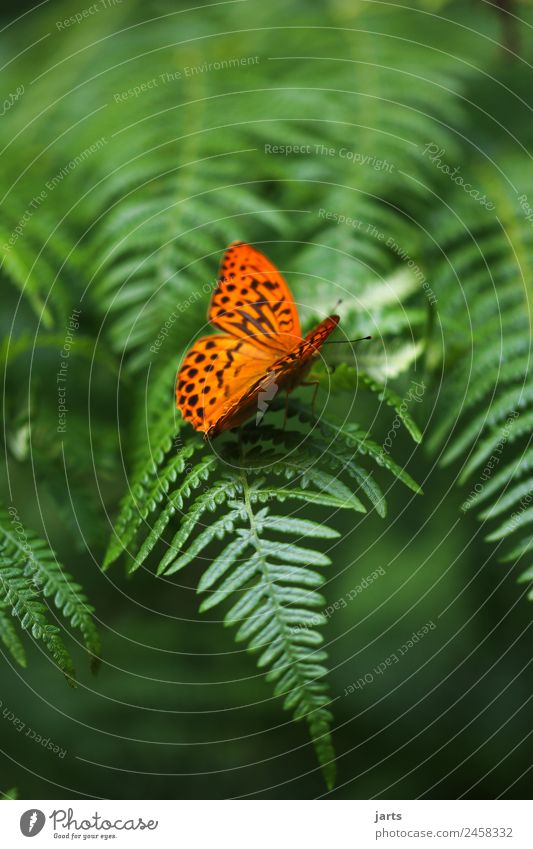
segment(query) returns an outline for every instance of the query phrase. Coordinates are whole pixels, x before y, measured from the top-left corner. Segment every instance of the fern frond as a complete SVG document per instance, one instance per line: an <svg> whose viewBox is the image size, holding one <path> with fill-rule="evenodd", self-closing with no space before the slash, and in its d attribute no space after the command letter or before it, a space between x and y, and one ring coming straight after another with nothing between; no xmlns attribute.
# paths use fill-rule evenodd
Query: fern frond
<svg viewBox="0 0 533 849"><path fill-rule="evenodd" d="M180 527L171 541L168 551L161 560L158 569L158 573L172 574L188 563L214 539L222 539L224 535L234 529L234 523L239 517L241 512L238 506L229 500L230 510L215 521L211 521L204 530L187 549L187 553L176 559L176 552L183 548L185 544L202 519L203 515L206 511L213 512L219 507L237 494L238 484L228 475L210 487L193 502L183 519Z"/></svg>
<svg viewBox="0 0 533 849"><path fill-rule="evenodd" d="M72 661L59 634L59 628L48 623L46 616L46 606L37 600L38 594L19 567L13 565L4 545L0 551L0 600L10 606L12 616L18 619L23 630L28 630L35 640L41 640L57 665L63 672L71 686L75 686L75 673Z"/></svg>
<svg viewBox="0 0 533 849"><path fill-rule="evenodd" d="M6 605L11 606L13 616L19 619L24 630L30 630L35 639L41 639L69 680L75 679L72 662L59 634L59 628L48 624L46 617L47 608L38 598L49 599L71 626L80 631L85 647L90 654L93 668L97 666L101 652L100 637L93 618L94 608L90 605L82 588L58 561L55 554L46 543L31 531L24 528L17 518L0 513L0 531L2 598ZM18 662L22 662L24 655L10 637L12 646Z"/></svg>
<svg viewBox="0 0 533 849"><path fill-rule="evenodd" d="M533 448L528 448L513 461L488 477L483 481L483 485L478 487L469 494L468 506L463 505L464 509L471 509L491 499L496 493L501 492L500 497L491 503L490 507L480 514L483 519L488 518L488 514L497 509L502 499L508 497L506 489L511 483L519 480L522 476L530 473L533 468Z"/></svg>
<svg viewBox="0 0 533 849"><path fill-rule="evenodd" d="M410 387L404 398L401 397L387 385L380 382L370 375L346 363L342 363L329 372L323 367L313 368L312 379L316 378L329 390L333 392L339 391L352 393L362 388L366 388L377 396L379 401L392 408L414 441L420 444L422 435L418 426L408 411L409 404L413 399L419 403L425 390L424 384L412 381L416 388ZM417 392L418 387L422 389L422 394Z"/></svg>
<svg viewBox="0 0 533 849"><path fill-rule="evenodd" d="M324 615L316 611L325 605L325 600L316 590L325 580L315 569L330 564L329 558L319 552L289 543L272 541L265 538L265 533L274 531L292 536L298 528L284 517L279 517L272 527L266 507L255 513L246 471L242 468L240 475L248 526L207 569L198 585L198 593L210 592L200 608L203 612L225 602L236 592L241 596L226 613L225 625L238 626L236 640L248 642L248 650L260 654L257 663L260 668L271 667L266 680L275 683L274 695L284 697L284 708L293 711L295 719L305 719L328 786L333 787L335 777L334 754L330 731L331 713L326 707L329 702L326 686L322 679L328 673L323 664L328 655L319 647L322 641L316 627L326 621ZM321 534L326 537L335 535L334 530L322 527Z"/></svg>
<svg viewBox="0 0 533 849"><path fill-rule="evenodd" d="M269 474L282 477L289 481L294 482L303 489L310 488L310 498L316 497L321 498L325 495L336 500L336 504L366 514L366 508L360 500L342 480L317 466L316 459L313 455L300 450L298 458L292 456L288 458L278 453L265 451L261 452L256 451L251 470L258 472L268 469Z"/></svg>
<svg viewBox="0 0 533 849"><path fill-rule="evenodd" d="M191 458L199 443L191 441L188 445L184 445L172 456L159 476L157 463L151 459L138 475L136 481L121 502L121 511L114 527L114 535L108 547L104 562L104 570L119 556L138 532L142 524L150 514L168 493L171 486L185 469L186 461Z"/></svg>
<svg viewBox="0 0 533 849"><path fill-rule="evenodd" d="M422 490L409 474L393 460L389 453L371 439L357 424L350 422L341 424L329 419L322 417L316 423L311 412L298 402L290 400L289 409L289 415L297 415L300 421L313 425L318 424L317 428L324 440L324 451L332 440L343 449L347 449L353 453L369 456L378 465L385 468L395 477L417 494L421 494Z"/></svg>
<svg viewBox="0 0 533 849"><path fill-rule="evenodd" d="M24 647L18 636L11 620L5 612L10 609L6 603L0 604L0 639L9 651L17 663L22 667L27 667L27 661Z"/></svg>
<svg viewBox="0 0 533 849"><path fill-rule="evenodd" d="M198 488L207 480L216 466L217 462L215 456L206 456L199 461L186 475L177 488L170 493L165 506L147 535L134 555L130 571L134 571L142 565L157 543L170 521L177 511L182 509L185 503L185 499L189 497L194 490Z"/></svg>
<svg viewBox="0 0 533 849"><path fill-rule="evenodd" d="M487 218L478 215L465 198L458 199L458 219L446 221L443 247L447 258L435 264L435 285L438 289L442 321L449 336L448 344L454 351L442 398L442 418L429 443L431 450L437 450L447 437L448 442L441 461L445 466L464 458L458 482L471 488L462 505L463 512L483 506L478 516L483 522L500 521L487 535L487 541L502 543L508 538L514 543L504 560L528 560L531 556L529 528L533 495L531 433L533 425L533 388L528 372L531 353L531 278L533 270L533 236L530 225L509 183L485 169L478 171L478 183L497 205L498 213ZM533 186L510 158L507 171L519 180L522 190L530 196ZM467 277L468 309L462 304L461 280ZM531 571L527 566L521 577L522 582L531 581ZM443 216L437 216L435 227L443 226ZM461 412L457 416L457 401Z"/></svg>
<svg viewBox="0 0 533 849"><path fill-rule="evenodd" d="M329 700L324 682L326 655L319 647L323 639L315 628L326 621L320 610L327 603L317 591L324 581L319 571L331 563L329 556L308 545L310 540L338 538L338 532L327 524L327 516L319 523L297 513L289 516L271 512L272 505L294 500L306 508L312 505L367 513L367 508L340 475L352 480L381 517L387 512L384 495L371 473L358 463L358 455L366 455L416 492L417 484L357 426L344 426L322 419L317 425L308 410L291 399L288 407L289 419L303 421L306 430L280 429L271 424L243 426L237 442L231 433L217 442L217 453L203 453L199 460L184 466L194 452L205 448L198 435L180 431L176 453L161 451L160 463L151 466L142 495L142 515L134 511L130 494L125 498L110 551L114 560L122 547L127 547L137 569L160 543L167 546L156 567L158 575L172 576L193 562L204 558L207 564L198 584L198 592L207 594L199 609L203 613L240 595L226 615L225 623L240 626L235 639L248 641L249 650L260 652L258 666L271 668L266 678L275 683L275 695L284 695L284 705L298 719L305 718L328 786L334 782L334 756L330 732L331 714L326 706ZM183 515L169 542L164 537L179 509ZM150 527L142 543L135 540L142 520ZM280 403L275 401L270 412L275 415ZM211 552L216 544L223 544L215 556Z"/></svg>
<svg viewBox="0 0 533 849"><path fill-rule="evenodd" d="M365 495L381 517L386 516L386 503L382 490L370 471L366 470L354 460L355 453L340 442L322 439L321 433L315 428L311 435L305 434L305 445L312 457L320 457L320 464L337 473L344 472L357 483L361 493ZM263 423L260 431L244 428L242 435L244 441L253 445L260 441L262 445L269 442L275 445L283 445L284 449L293 452L300 452L302 445L302 433L286 429L282 431ZM289 415L292 409L296 414L300 409L291 399L288 410ZM249 458L251 463L255 462L256 455ZM276 410L277 404L273 403L272 410Z"/></svg>

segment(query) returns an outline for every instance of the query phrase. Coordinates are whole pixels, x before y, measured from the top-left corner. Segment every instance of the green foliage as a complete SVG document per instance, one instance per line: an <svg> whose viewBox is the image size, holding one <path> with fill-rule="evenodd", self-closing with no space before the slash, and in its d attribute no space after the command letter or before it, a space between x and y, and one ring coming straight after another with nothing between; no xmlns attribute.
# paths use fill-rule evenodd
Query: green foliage
<svg viewBox="0 0 533 849"><path fill-rule="evenodd" d="M297 720L305 719L328 787L334 785L335 765L330 729L332 718L326 684L326 657L318 627L325 624L326 599L316 590L325 582L318 570L331 564L330 557L316 549L315 539L335 539L339 533L327 523L340 508L363 514L372 508L383 518L387 503L371 471L360 465L360 456L367 456L417 493L420 489L407 473L356 425L342 425L323 418L317 423L307 409L291 399L288 409L289 428L283 429L270 424L244 426L237 440L231 435L219 440L215 451L188 429L180 431L170 447L166 434L157 452L159 462L148 468L124 497L104 562L106 568L126 549L132 572L147 562L155 549L158 575L172 576L191 563L206 560L208 564L198 583L198 593L207 594L200 606L201 613L232 600L223 620L226 626L237 626L236 641L246 641L249 652L258 653L258 667L268 669L267 680L275 684L274 692ZM306 515L315 506L326 508L317 522ZM291 515L271 512L286 503L290 504ZM173 524L178 524L172 536L165 535ZM281 404L272 404L273 416ZM217 555L209 554L216 545Z"/></svg>
<svg viewBox="0 0 533 849"><path fill-rule="evenodd" d="M533 229L512 187L518 183L526 196L533 196L533 183L520 174L518 161L509 160L506 165L512 182L497 178L489 167L477 171L478 185L498 207L498 221L484 210L481 214L463 199L457 201L456 218L450 222L448 215L437 217L433 228L441 234L443 256L435 262L435 285L442 294L440 305L449 335L447 344L453 363L445 382L440 405L442 412L429 444L434 451L442 445L442 463L447 465L464 457L459 479L464 488L463 513L475 510L482 521L493 527L487 535L487 541L506 545L505 561L527 565L519 580L529 584L533 579L531 555L533 511L533 481L530 444L533 421L533 382L529 367L531 351L531 280L533 272ZM533 600L533 587L528 596ZM466 303L460 306L466 293Z"/></svg>
<svg viewBox="0 0 533 849"><path fill-rule="evenodd" d="M26 667L25 651L9 616L18 621L22 630L29 632L34 639L42 642L59 668L64 672L70 684L74 684L75 673L73 663L60 634L60 628L50 623L48 610L45 600L50 599L57 610L73 628L80 631L84 644L91 657L95 669L101 652L100 638L93 619L93 611L81 587L63 567L45 542L30 531L24 529L15 511L12 507L9 514L0 513L0 638L18 664Z"/></svg>
<svg viewBox="0 0 533 849"><path fill-rule="evenodd" d="M386 517L387 507L379 476L385 474L417 494L421 488L353 410L356 392L370 393L385 424L392 414L417 445L422 436L408 399L407 375L442 393L430 444L435 452L445 442L444 464L466 457L460 479L474 491L464 502L492 524L489 540L509 540L508 560L527 560L521 580L531 582L533 455L528 441L533 419L530 350L531 227L512 187L533 198L522 169L477 104L492 97L500 68L491 7L479 9L478 38L473 38L467 10L435 0L429 10L446 6L450 19L384 3L291 4L298 25L272 29L286 14L286 3L226 3L187 11L137 3L120 4L60 36L51 61L49 36L64 8L44 6L25 24L31 59L13 55L5 70L7 91L24 79L29 93L1 118L8 143L3 153L0 243L4 246L2 276L15 316L0 353L10 397L5 412L6 451L22 479L42 479L72 543L86 536L98 546L108 530L106 510L118 513L103 562L106 569L125 552L129 572L146 566L167 578L204 557L209 562L198 583L202 611L226 605L225 621L258 657L288 710L307 723L329 786L334 771L322 636L321 571L329 562L316 541L335 540L334 515L340 509ZM205 328L205 313L221 252L232 239L249 239L271 256L287 276L306 327L330 313L342 298L336 341L372 334L372 342L328 348L314 372L322 387L350 409L342 423L291 399L286 430L275 403L260 428L224 437L213 451L180 422L174 408L174 379L181 355ZM29 555L2 519L0 638L20 666L27 661L9 610L72 678L72 665L57 629L47 621L53 607L78 631L92 657L101 650L90 607L80 586L42 541L28 534ZM69 386L85 390L72 399L66 435L56 440L55 374L68 314L81 305L82 318L70 361ZM495 215L474 201L428 157L427 145L443 150L496 205ZM167 72L243 56L243 30L255 59L245 67L163 81ZM506 166L479 165L469 146L472 140L477 154L487 151ZM305 147L307 152L280 156L268 150L277 145ZM504 104L497 126L513 127L515 116ZM157 79L149 93L131 94L132 84ZM524 121L517 136L527 142L530 124ZM80 511L91 513L79 529ZM44 203L30 206L41 191Z"/></svg>
<svg viewBox="0 0 533 849"><path fill-rule="evenodd" d="M4 118L5 131L12 137L23 131L25 146L11 146L9 172L19 175L15 192L8 179L1 223L6 243L38 187L48 194L7 254L4 267L48 328L62 322L73 298L82 294L104 319L104 334L117 353L128 352L127 369L138 370L154 358L149 350L170 317L174 317L158 359L179 353L203 320L216 260L223 246L236 238L264 241L280 240L282 266L301 276L290 281L305 312L324 317L339 295L344 298L343 325L348 334L369 323L387 339L389 377L406 369L417 354L419 341L398 338L408 327L422 334L427 305L415 296L420 293L417 260L422 239L412 231L410 216L418 214L424 201L423 182L432 182L432 165L420 153L429 138L455 152L459 147L449 122L465 120L458 94L466 87L473 70L442 51L412 42L405 52L402 37L411 35L409 16L400 10L359 8L356 25L341 3L326 10L305 10L309 55L339 57L325 67L324 60L303 57L288 64L272 56L272 8L254 8L253 59L244 69L228 68L222 73L190 74L182 84L164 80L176 60L168 43L168 28L178 27L180 68L202 66L208 48L214 61L242 55L242 7L227 2L201 18L201 10L153 17L149 27L136 27L146 7L133 5L99 17L100 38L68 54L70 93L62 97L65 56L59 55L50 68L44 46L44 71L33 84L34 98L23 98ZM43 137L55 138L56 127L68 127L62 138L27 168L27 152ZM283 51L297 58L302 34L288 27L283 33ZM112 94L131 91L132 81L157 80L150 92L115 100ZM305 146L309 154L280 157L267 151L278 143ZM426 42L440 47L441 33L428 16L424 21ZM40 15L43 33L54 29L58 8ZM81 154L84 160L49 189L46 185ZM339 153L353 148L367 159L360 167ZM456 38L454 49L474 61L469 43ZM32 79L41 55L37 47L30 72ZM313 298L305 297L308 280L314 280ZM376 132L376 110L387 104ZM367 14L368 32L359 26L359 16ZM296 178L287 182L287 168L297 167ZM384 33L378 42L370 36L373 27ZM379 375L385 361L375 347ZM108 64L110 42L118 62ZM36 104L50 104L42 116ZM53 280L53 299L46 298Z"/></svg>
<svg viewBox="0 0 533 849"><path fill-rule="evenodd" d="M17 633L9 614L9 605L4 601L0 606L0 638L15 660L21 667L26 667L27 663L24 647Z"/></svg>
<svg viewBox="0 0 533 849"><path fill-rule="evenodd" d="M330 371L321 364L313 369L312 378L317 380L332 392L347 392L354 393L361 389L367 389L376 395L379 401L383 402L394 410L403 425L416 443L421 443L422 435L418 426L409 412L408 403L409 398L402 398L386 384L381 383L365 372L342 362ZM423 384L418 387L424 389ZM421 401L421 397L417 399Z"/></svg>

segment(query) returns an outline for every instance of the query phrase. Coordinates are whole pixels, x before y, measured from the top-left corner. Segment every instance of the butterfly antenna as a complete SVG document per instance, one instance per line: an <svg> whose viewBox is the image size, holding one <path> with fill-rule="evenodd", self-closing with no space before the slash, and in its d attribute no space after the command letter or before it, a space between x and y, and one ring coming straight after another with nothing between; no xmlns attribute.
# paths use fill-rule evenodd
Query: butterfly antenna
<svg viewBox="0 0 533 849"><path fill-rule="evenodd" d="M357 339L349 340L343 340L327 341L323 343L324 345L329 344L344 344L355 343L361 341L371 340L372 336L368 335L370 336L362 337Z"/></svg>
<svg viewBox="0 0 533 849"><path fill-rule="evenodd" d="M343 344L354 343L356 342L369 340L373 337L369 336L363 337L357 339L351 340L342 340L326 342L323 344ZM339 298L333 309L334 314L338 307L342 304L343 300L342 298Z"/></svg>

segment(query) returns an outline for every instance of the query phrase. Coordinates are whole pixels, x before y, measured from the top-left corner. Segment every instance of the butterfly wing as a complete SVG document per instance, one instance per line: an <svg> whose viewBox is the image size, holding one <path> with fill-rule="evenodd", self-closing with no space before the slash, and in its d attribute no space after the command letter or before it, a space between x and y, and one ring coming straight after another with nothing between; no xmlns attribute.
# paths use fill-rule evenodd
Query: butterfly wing
<svg viewBox="0 0 533 849"><path fill-rule="evenodd" d="M179 371L176 392L176 403L184 418L208 437L213 437L224 430L237 426L251 416L261 403L271 400L280 388L290 392L303 378L311 366L311 360L338 322L338 316L333 316L323 322L303 339L297 310L286 282L272 263L251 245L236 241L227 249L222 260L218 284L211 301L208 317L212 325L226 332L199 339L188 352Z"/></svg>
<svg viewBox="0 0 533 849"><path fill-rule="evenodd" d="M201 338L189 351L178 374L177 393L177 404L184 418L198 430L213 438L223 431L237 426L256 413L264 413L270 401L281 391L289 392L304 379L311 366L313 358L339 321L338 316L331 316L322 322L288 353L273 361L270 352L261 350L248 342L228 335L218 334Z"/></svg>
<svg viewBox="0 0 533 849"><path fill-rule="evenodd" d="M188 421L199 431L206 432L216 424L226 413L229 409L238 406L239 400L249 387L266 375L268 368L276 357L270 352L261 350L249 342L226 334L216 334L198 339L187 354L179 370L176 388L176 403L184 419Z"/></svg>
<svg viewBox="0 0 533 849"><path fill-rule="evenodd" d="M213 325L227 333L254 344L259 349L279 356L291 350L302 338L298 313L289 289L283 277L273 264L261 253L247 243L235 242L226 251L222 259L217 286L213 294L207 318Z"/></svg>
<svg viewBox="0 0 533 849"><path fill-rule="evenodd" d="M297 349L300 359L305 359L315 355L329 336L336 328L340 320L339 315L331 315L318 324L315 328L308 333Z"/></svg>
<svg viewBox="0 0 533 849"><path fill-rule="evenodd" d="M290 392L303 381L311 368L313 360L324 342L337 326L339 320L339 316L330 316L313 329L306 337L289 352L273 363L235 397L229 398L226 406L220 409L217 419L206 431L206 436L213 438L224 430L235 427L254 415L259 424L271 401L281 392Z"/></svg>

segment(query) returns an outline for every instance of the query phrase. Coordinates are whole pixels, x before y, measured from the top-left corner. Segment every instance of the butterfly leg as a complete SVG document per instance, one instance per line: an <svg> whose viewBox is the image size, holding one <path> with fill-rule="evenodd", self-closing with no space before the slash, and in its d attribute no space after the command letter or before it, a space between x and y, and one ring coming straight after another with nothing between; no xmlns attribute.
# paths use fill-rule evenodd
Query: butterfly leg
<svg viewBox="0 0 533 849"><path fill-rule="evenodd" d="M315 380L310 381L302 381L301 386L315 386L314 390L311 403L313 417L315 414L315 405L318 389L321 381Z"/></svg>

